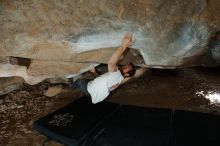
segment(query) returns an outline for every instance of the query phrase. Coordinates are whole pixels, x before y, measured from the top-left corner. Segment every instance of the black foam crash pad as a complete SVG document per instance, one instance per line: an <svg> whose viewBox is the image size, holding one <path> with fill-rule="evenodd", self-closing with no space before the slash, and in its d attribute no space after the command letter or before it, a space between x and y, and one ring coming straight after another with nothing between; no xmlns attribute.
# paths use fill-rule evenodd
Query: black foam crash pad
<svg viewBox="0 0 220 146"><path fill-rule="evenodd" d="M90 132L91 131L110 115L119 105L111 103L104 102L97 104L93 105L89 99L85 97L81 97L80 99L68 105L63 108L52 113L41 119L40 119L34 123L33 128L45 135L59 142L69 146L75 146L80 145L84 141L89 137L87 137Z"/></svg>
<svg viewBox="0 0 220 146"><path fill-rule="evenodd" d="M115 114L109 119L100 126L96 130L91 137L91 141L88 142L88 145L97 146L106 146L104 145L111 146L169 146L170 128L170 123L172 114L172 110L162 109L157 109L147 108L132 106L121 106Z"/></svg>
<svg viewBox="0 0 220 146"><path fill-rule="evenodd" d="M205 113L193 112L177 110L178 111L175 111L174 119L172 129L172 146L220 146L220 116L218 115Z"/></svg>
<svg viewBox="0 0 220 146"><path fill-rule="evenodd" d="M168 109L162 109L148 108L133 106L129 106L110 103L105 101L97 104L92 104L89 98L83 97L79 99L61 109L54 112L38 120L34 124L34 129L51 138L67 146L81 146L79 145L88 146L198 146L220 146L220 116L218 115L199 113L179 110L175 111Z"/></svg>

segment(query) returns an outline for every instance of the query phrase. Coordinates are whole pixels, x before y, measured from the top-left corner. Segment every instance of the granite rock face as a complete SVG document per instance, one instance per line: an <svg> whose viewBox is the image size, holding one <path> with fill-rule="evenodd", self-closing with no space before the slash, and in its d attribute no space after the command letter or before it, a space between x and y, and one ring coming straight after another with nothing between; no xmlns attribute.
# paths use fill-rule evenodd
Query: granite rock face
<svg viewBox="0 0 220 146"><path fill-rule="evenodd" d="M219 29L220 23L220 0L171 0L167 1L161 0L97 0L61 0L63 1L53 0L49 1L39 0L21 1L23 0L12 1L2 0L0 6L0 56L5 57L11 56L31 59L30 67L26 68L28 75L35 76L39 76L43 75L47 77L64 76L80 73L87 70L92 65L96 65L100 63L106 63L108 59L114 51L120 44L124 33L128 31L132 32L135 39L135 42L132 48L137 49L143 57L143 61L137 61L139 65L157 68L170 68L194 66L206 64L207 55L203 56L208 52L208 44L213 34ZM133 61L137 60L134 57ZM40 67L43 66L44 70Z"/></svg>

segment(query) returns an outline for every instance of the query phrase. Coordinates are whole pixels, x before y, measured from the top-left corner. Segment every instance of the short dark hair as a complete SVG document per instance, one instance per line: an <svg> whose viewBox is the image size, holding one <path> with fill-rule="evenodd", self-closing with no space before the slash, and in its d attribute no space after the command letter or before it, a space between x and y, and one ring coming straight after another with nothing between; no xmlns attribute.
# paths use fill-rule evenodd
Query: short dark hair
<svg viewBox="0 0 220 146"><path fill-rule="evenodd" d="M136 69L136 68L133 63L127 63L130 64L132 66L132 70L131 70L128 72L126 72L130 75L127 77L131 77L135 75Z"/></svg>

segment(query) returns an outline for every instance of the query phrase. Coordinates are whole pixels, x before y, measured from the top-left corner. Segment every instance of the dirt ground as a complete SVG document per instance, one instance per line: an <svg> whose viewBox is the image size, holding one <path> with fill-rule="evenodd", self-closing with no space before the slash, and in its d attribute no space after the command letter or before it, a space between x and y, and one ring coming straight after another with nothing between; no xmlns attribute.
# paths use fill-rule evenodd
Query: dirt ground
<svg viewBox="0 0 220 146"><path fill-rule="evenodd" d="M198 111L208 113L213 113L220 114L220 72L219 67L213 68L208 68L196 67L198 68L193 68L169 70L151 69L141 78L134 82L122 86L115 91L107 100L111 102L133 105L148 107L168 108L177 109L181 109L193 111ZM33 122L49 113L58 109L73 101L81 96L80 92L76 90L69 90L67 85L62 87L68 90L54 97L48 97L44 96L44 92L50 87L55 86L50 83L44 82L34 86L25 85L23 89L18 91L14 91L9 94L0 97L0 146L41 146L46 137L40 134L32 128ZM60 146L62 145L52 140L45 145L47 146ZM218 99L212 100L207 97L211 98L214 93Z"/></svg>

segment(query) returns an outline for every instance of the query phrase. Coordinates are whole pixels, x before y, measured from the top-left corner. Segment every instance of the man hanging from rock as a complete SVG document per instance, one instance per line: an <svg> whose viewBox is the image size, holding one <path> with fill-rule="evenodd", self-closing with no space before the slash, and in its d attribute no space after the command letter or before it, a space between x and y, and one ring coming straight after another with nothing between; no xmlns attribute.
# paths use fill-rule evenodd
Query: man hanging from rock
<svg viewBox="0 0 220 146"><path fill-rule="evenodd" d="M72 88L78 88L83 92L84 96L92 97L91 98L93 104L97 103L102 101L108 97L111 91L115 90L117 88L121 85L125 83L141 76L146 70L146 68L142 68L136 69L135 66L131 63L126 64L121 66L117 66L118 63L123 57L124 52L129 49L129 48L132 44L132 34L129 32L124 35L121 46L116 50L110 58L107 65L108 65L108 72L101 75L97 77L93 80L83 79L79 79L77 80L73 83L71 85ZM94 68L89 71L95 74L97 74L95 70L95 68Z"/></svg>

